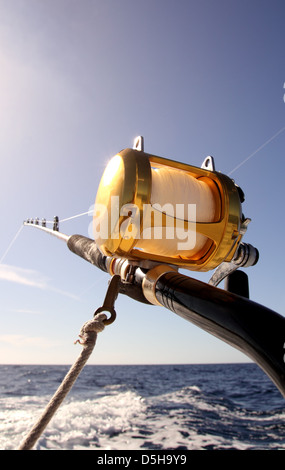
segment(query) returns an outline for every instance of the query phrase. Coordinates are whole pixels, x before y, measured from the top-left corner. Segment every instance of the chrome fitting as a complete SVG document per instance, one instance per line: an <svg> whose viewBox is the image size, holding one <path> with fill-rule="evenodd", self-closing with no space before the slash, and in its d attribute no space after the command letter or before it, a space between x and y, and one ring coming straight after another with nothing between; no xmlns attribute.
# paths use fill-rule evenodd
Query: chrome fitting
<svg viewBox="0 0 285 470"><path fill-rule="evenodd" d="M146 299L152 304L161 306L161 305L156 298L155 294L156 284L161 276L168 272L178 272L178 268L174 266L164 265L159 265L149 270L142 281L142 285L143 293Z"/></svg>

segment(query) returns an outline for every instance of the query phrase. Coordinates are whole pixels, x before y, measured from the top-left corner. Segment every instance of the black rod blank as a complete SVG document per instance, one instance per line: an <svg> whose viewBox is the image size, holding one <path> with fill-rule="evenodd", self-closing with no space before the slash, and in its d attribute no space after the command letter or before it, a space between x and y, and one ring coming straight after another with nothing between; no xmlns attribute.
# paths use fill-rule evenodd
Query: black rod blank
<svg viewBox="0 0 285 470"><path fill-rule="evenodd" d="M285 327L285 318L273 311L261 305L242 297L178 273L169 272L160 277L156 285L156 298L162 305L182 317L241 351L257 363L275 384L285 398L285 363L284 359Z"/></svg>

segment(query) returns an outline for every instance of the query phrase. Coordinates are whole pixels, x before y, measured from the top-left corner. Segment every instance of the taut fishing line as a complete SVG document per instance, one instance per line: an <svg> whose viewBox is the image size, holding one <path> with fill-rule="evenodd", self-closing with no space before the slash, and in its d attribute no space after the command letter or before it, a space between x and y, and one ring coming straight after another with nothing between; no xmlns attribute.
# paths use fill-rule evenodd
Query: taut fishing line
<svg viewBox="0 0 285 470"><path fill-rule="evenodd" d="M21 225L21 226L14 237L6 250L2 256L0 260L0 264L2 264L3 261L6 256L12 247L19 235L23 228L23 225Z"/></svg>
<svg viewBox="0 0 285 470"><path fill-rule="evenodd" d="M243 165L254 156L261 150L271 142L280 134L285 130L285 126L282 128L269 139L263 144L259 147L244 160L232 170L228 173L228 177L229 176Z"/></svg>

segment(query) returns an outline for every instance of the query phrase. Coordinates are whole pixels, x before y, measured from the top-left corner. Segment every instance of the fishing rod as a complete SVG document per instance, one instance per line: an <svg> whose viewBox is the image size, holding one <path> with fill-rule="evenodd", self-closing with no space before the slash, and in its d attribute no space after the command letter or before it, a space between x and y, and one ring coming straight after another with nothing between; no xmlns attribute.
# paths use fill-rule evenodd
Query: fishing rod
<svg viewBox="0 0 285 470"><path fill-rule="evenodd" d="M47 228L45 219L40 223L38 219L25 221L24 225L33 226L64 241L70 251L112 276L120 276L119 292L145 304L158 305L166 308L241 351L253 360L269 377L285 398L285 317L249 299L248 275L238 269L253 266L258 262L259 254L256 248L242 241L250 221L242 214L243 192L232 179L215 170L214 158L207 157L200 168L145 153L143 137L137 137L132 149L126 148L113 157L104 171L97 193L93 216L94 239L79 235L67 235L59 232L59 219L55 216L52 229ZM180 273L179 268L200 272L215 271L207 284ZM223 279L225 283L223 290L218 286Z"/></svg>

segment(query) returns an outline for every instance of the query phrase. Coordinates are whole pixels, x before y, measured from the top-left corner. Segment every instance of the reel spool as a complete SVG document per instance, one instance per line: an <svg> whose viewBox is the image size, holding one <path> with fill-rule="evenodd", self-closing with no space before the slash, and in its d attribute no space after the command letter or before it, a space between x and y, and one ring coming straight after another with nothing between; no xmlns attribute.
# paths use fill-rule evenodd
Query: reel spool
<svg viewBox="0 0 285 470"><path fill-rule="evenodd" d="M245 231L246 227L241 207L241 192L232 179L214 170L212 157L208 157L200 168L145 153L143 149L143 139L139 138L133 149L129 148L122 150L110 160L102 176L96 197L93 220L94 238L99 249L104 255L136 261L140 265L150 261L157 263L169 264L195 271L207 271L215 268L225 261L231 261Z"/></svg>

